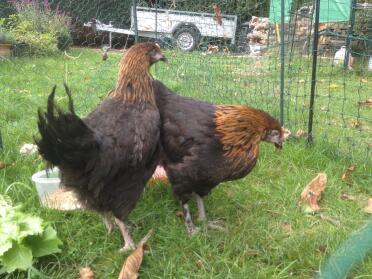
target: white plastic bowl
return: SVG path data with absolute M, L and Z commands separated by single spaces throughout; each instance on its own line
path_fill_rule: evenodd
M 32 175 L 32 181 L 35 183 L 37 192 L 39 196 L 41 202 L 43 202 L 47 197 L 49 195 L 60 187 L 60 183 L 61 183 L 59 176 L 59 169 L 55 167 L 54 169 L 48 170 L 48 173 L 44 170 L 36 173 Z

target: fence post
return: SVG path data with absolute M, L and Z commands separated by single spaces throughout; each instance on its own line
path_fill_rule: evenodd
M 136 7 L 137 5 L 136 0 L 132 0 L 132 5 L 133 17 L 133 21 L 135 36 L 135 43 L 139 42 L 138 41 L 138 29 L 137 18 Z
M 320 4 L 320 0 L 315 0 L 315 15 L 314 30 L 313 47 L 312 54 L 313 58 L 312 63 L 312 77 L 311 82 L 310 103 L 309 113 L 308 130 L 308 135 L 307 139 L 308 143 L 312 143 L 313 141 L 313 136 L 312 132 L 313 126 L 314 104 L 315 96 L 316 83 L 317 65 L 318 48 L 319 30 L 319 22 Z
M 157 28 L 159 27 L 157 26 L 158 20 L 158 0 L 155 0 L 155 38 L 157 42 L 158 38 L 158 32 Z
M 284 38 L 285 26 L 285 0 L 281 0 L 281 21 L 280 42 L 280 59 L 281 63 L 280 72 L 280 123 L 282 127 L 284 124 L 284 76 L 285 64 L 284 66 L 285 60 Z
M 352 0 L 351 2 L 350 13 L 349 19 L 350 19 L 348 27 L 348 32 L 346 40 L 346 53 L 344 63 L 344 69 L 347 69 L 349 64 L 350 50 L 351 40 L 354 26 L 355 20 L 355 14 L 356 4 L 356 0 Z

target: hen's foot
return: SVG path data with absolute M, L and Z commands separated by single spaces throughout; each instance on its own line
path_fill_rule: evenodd
M 225 231 L 227 229 L 224 226 L 224 222 L 221 220 L 216 220 L 214 221 L 210 221 L 206 222 L 206 224 L 207 228 L 221 231 Z
M 187 232 L 190 237 L 196 234 L 199 230 L 200 229 L 194 226 L 196 225 L 193 224 L 190 212 L 188 205 L 189 204 L 183 204 L 182 206 L 183 208 L 184 220 Z
M 110 234 L 111 234 L 114 228 L 114 223 L 112 219 L 112 216 L 109 214 L 106 214 L 102 215 L 103 222 L 107 230 L 107 233 Z
M 125 243 L 125 244 L 119 251 L 120 253 L 124 253 L 135 250 L 136 248 L 135 244 L 132 242 L 133 243 L 129 242 L 131 243 Z

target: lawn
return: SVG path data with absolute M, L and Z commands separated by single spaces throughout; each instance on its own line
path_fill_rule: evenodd
M 210 219 L 224 219 L 226 231 L 203 230 L 192 238 L 187 237 L 182 221 L 176 216 L 179 206 L 173 198 L 169 185 L 160 184 L 147 188 L 141 200 L 129 218 L 133 236 L 138 242 L 152 227 L 155 231 L 151 239 L 140 274 L 140 278 L 310 278 L 349 235 L 364 225 L 369 216 L 362 212 L 372 194 L 372 174 L 370 150 L 372 109 L 357 106 L 357 102 L 372 96 L 372 76 L 367 73 L 351 72 L 346 75 L 340 70 L 330 66 L 328 61 L 322 60 L 320 65 L 315 124 L 315 142 L 311 147 L 302 139 L 290 139 L 278 155 L 273 147 L 262 143 L 259 162 L 250 175 L 240 180 L 221 184 L 206 198 L 206 208 Z M 83 211 L 61 212 L 39 207 L 37 195 L 30 178 L 33 173 L 44 168 L 44 164 L 38 155 L 20 156 L 19 149 L 25 143 L 31 143 L 37 132 L 36 123 L 37 107 L 45 108 L 47 96 L 53 85 L 57 84 L 57 100 L 63 104 L 67 99 L 63 91 L 62 81 L 67 81 L 72 90 L 77 112 L 83 116 L 96 106 L 115 84 L 120 53 L 110 53 L 109 59 L 103 63 L 100 53 L 92 50 L 74 49 L 70 55 L 78 58 L 74 59 L 63 56 L 40 58 L 22 58 L 0 62 L 0 81 L 1 89 L 0 126 L 5 148 L 0 153 L 0 161 L 11 162 L 16 164 L 0 171 L 0 192 L 8 195 L 26 211 L 39 215 L 53 224 L 64 244 L 61 253 L 40 259 L 34 266 L 52 278 L 75 279 L 81 266 L 90 266 L 99 278 L 116 278 L 126 255 L 117 252 L 123 243 L 118 229 L 108 236 L 101 220 L 95 213 Z M 157 64 L 152 74 L 180 94 L 201 98 L 218 103 L 245 103 L 267 110 L 278 117 L 279 111 L 279 61 L 274 53 L 258 62 L 250 58 L 213 54 L 207 55 L 197 52 L 185 54 L 168 50 L 169 65 Z M 294 133 L 299 129 L 306 129 L 310 80 L 309 59 L 299 58 L 287 66 L 285 123 Z M 339 222 L 338 226 L 317 215 L 306 215 L 297 205 L 304 186 L 320 172 L 328 173 L 328 183 L 320 204 L 323 215 Z M 353 269 L 349 278 L 372 278 L 372 256 Z M 352 184 L 348 185 L 341 180 L 342 174 L 351 163 L 357 166 L 350 178 Z M 342 193 L 354 196 L 354 201 L 341 199 Z M 26 273 L 18 273 L 8 278 L 26 278 Z

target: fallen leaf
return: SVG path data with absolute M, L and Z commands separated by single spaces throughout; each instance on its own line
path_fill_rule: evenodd
M 88 267 L 83 267 L 82 269 L 81 267 L 79 271 L 80 275 L 79 279 L 95 279 L 95 276 L 93 271 Z
M 372 142 L 368 142 L 370 143 L 366 143 L 371 147 L 372 147 Z
M 333 83 L 329 84 L 328 88 L 331 89 L 335 89 L 339 87 L 337 84 Z
M 324 253 L 325 253 L 327 249 L 327 245 L 319 245 L 318 250 L 319 252 L 323 254 Z
M 296 137 L 301 138 L 301 137 L 305 137 L 307 134 L 304 130 L 300 129 L 296 132 Z
M 148 240 L 153 232 L 153 230 L 150 230 L 148 234 L 140 241 L 136 249 L 129 255 L 124 263 L 120 273 L 118 279 L 136 279 L 138 276 L 138 272 L 142 262 L 146 244 Z
M 284 222 L 282 225 L 282 229 L 285 234 L 289 234 L 291 231 L 291 224 L 287 222 Z
M 305 80 L 301 79 L 301 80 L 296 81 L 299 83 L 305 83 Z
M 351 185 L 351 181 L 350 183 L 349 178 L 352 173 L 355 169 L 355 165 L 350 165 L 342 175 L 341 177 L 342 181 L 348 184 L 349 185 Z
M 354 128 L 358 128 L 362 126 L 362 122 L 361 122 L 357 120 L 353 120 L 351 123 L 351 126 Z
M 372 214 L 372 198 L 369 198 L 368 201 L 368 205 L 364 208 L 364 212 L 370 214 Z
M 15 165 L 15 163 L 6 163 L 2 161 L 0 161 L 0 169 L 3 169 L 8 167 L 11 166 Z
M 291 133 L 291 131 L 290 130 L 286 128 L 282 128 L 283 132 L 284 141 L 285 140 L 286 140 L 290 137 Z
M 372 107 L 372 98 L 368 98 L 368 99 L 362 101 L 358 101 L 358 105 L 362 106 L 371 107 Z
M 341 195 L 341 199 L 349 201 L 354 201 L 355 199 L 355 197 L 351 195 L 344 193 Z
M 362 78 L 361 81 L 363 83 L 367 83 L 369 81 L 366 79 Z
M 183 219 L 184 218 L 184 214 L 183 211 L 177 211 L 176 214 L 176 216 Z
M 196 259 L 195 262 L 196 267 L 199 269 L 201 269 L 202 265 L 202 261 L 200 259 Z
M 258 59 L 255 63 L 255 68 L 261 68 L 262 66 L 262 64 Z
M 327 175 L 324 173 L 319 173 L 304 189 L 301 194 L 301 202 L 310 207 L 310 211 L 311 213 L 316 212 L 320 210 L 318 203 L 321 197 L 321 194 L 324 190 L 325 186 L 327 182 Z

